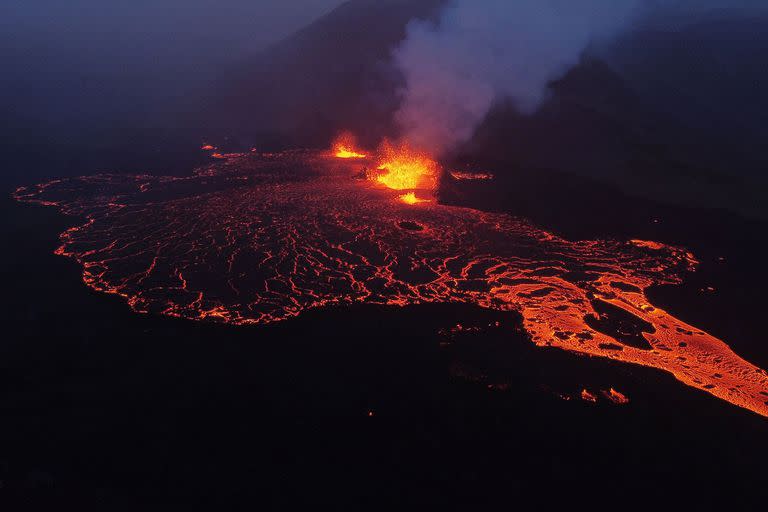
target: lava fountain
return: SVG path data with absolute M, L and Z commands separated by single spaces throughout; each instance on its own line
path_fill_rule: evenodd
M 368 155 L 357 149 L 357 143 L 356 139 L 352 133 L 346 132 L 340 135 L 334 142 L 332 150 L 333 155 L 337 158 L 346 159 L 365 159 Z
M 383 145 L 375 176 L 357 180 L 367 162 L 318 151 L 244 154 L 214 162 L 185 177 L 132 176 L 109 174 L 57 180 L 16 190 L 15 197 L 21 201 L 55 207 L 85 220 L 62 234 L 57 254 L 70 257 L 82 266 L 84 283 L 95 290 L 123 297 L 134 311 L 240 325 L 284 321 L 312 309 L 356 303 L 404 306 L 413 304 L 459 302 L 522 314 L 523 326 L 534 344 L 660 369 L 673 374 L 679 381 L 743 408 L 768 417 L 768 374 L 734 353 L 726 343 L 651 303 L 645 292 L 651 285 L 678 284 L 698 263 L 687 250 L 650 241 L 595 240 L 569 241 L 515 217 L 429 202 L 421 205 L 416 191 L 436 188 L 438 169 L 436 162 L 404 146 Z M 636 333 L 618 332 L 603 320 L 614 314 L 632 318 Z M 348 152 L 363 154 L 350 146 Z
M 437 189 L 439 170 L 439 165 L 426 153 L 416 151 L 403 141 L 396 145 L 386 140 L 379 149 L 380 161 L 377 169 L 382 172 L 375 177 L 375 181 L 393 190 L 415 190 L 419 189 L 432 190 Z
M 414 192 L 410 192 L 399 196 L 398 199 L 402 202 L 406 204 L 413 205 L 431 202 L 431 200 L 418 197 Z

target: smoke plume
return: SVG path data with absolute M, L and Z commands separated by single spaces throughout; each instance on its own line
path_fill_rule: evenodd
M 761 3 L 748 0 L 609 0 L 481 0 L 451 0 L 444 8 L 437 22 L 414 20 L 408 25 L 405 39 L 393 53 L 393 61 L 403 74 L 406 85 L 401 92 L 401 104 L 395 118 L 402 136 L 421 149 L 440 155 L 469 139 L 497 100 L 509 101 L 523 114 L 532 114 L 545 98 L 548 83 L 560 77 L 579 60 L 581 54 L 591 42 L 609 40 L 642 16 L 647 19 L 650 12 L 663 8 L 685 12 L 698 12 L 705 8 L 737 6 L 741 8 L 755 6 Z

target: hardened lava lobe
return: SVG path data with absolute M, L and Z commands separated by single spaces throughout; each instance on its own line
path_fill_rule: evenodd
M 724 342 L 650 304 L 643 291 L 653 284 L 674 284 L 697 264 L 692 255 L 681 249 L 647 241 L 567 241 L 515 217 L 441 205 L 434 201 L 403 202 L 401 191 L 386 189 L 360 172 L 365 161 L 338 159 L 320 152 L 297 151 L 284 153 L 235 156 L 183 178 L 143 176 L 103 175 L 60 180 L 17 190 L 18 200 L 56 206 L 65 212 L 85 218 L 85 222 L 64 232 L 57 253 L 71 257 L 83 266 L 83 280 L 93 289 L 122 296 L 134 310 L 198 320 L 211 319 L 234 324 L 256 324 L 285 320 L 311 308 L 358 302 L 395 305 L 435 302 L 467 302 L 490 308 L 519 311 L 534 343 L 666 370 L 682 382 L 757 413 L 768 416 L 768 377 L 765 371 L 740 358 Z

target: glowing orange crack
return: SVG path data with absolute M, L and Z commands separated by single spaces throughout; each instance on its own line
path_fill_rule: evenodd
M 402 212 L 390 194 L 337 174 L 322 174 L 328 153 L 288 152 L 283 154 L 249 155 L 204 168 L 190 178 L 131 177 L 108 175 L 69 179 L 16 190 L 17 200 L 58 206 L 65 212 L 86 216 L 87 222 L 64 232 L 58 252 L 81 263 L 84 283 L 95 290 L 122 296 L 135 311 L 236 324 L 260 324 L 289 319 L 308 309 L 357 302 L 398 305 L 432 302 L 463 302 L 496 309 L 521 311 L 524 327 L 534 343 L 665 370 L 682 382 L 751 411 L 768 416 L 768 374 L 737 355 L 723 341 L 681 321 L 651 304 L 643 291 L 653 284 L 680 284 L 682 274 L 697 265 L 689 252 L 652 241 L 569 241 L 508 216 L 440 205 L 408 210 L 414 223 L 425 228 L 418 236 L 401 226 Z M 651 348 L 646 350 L 625 345 L 612 336 L 592 329 L 584 319 L 595 313 L 591 299 L 596 297 L 654 326 L 654 334 L 643 334 Z M 236 180 L 244 174 L 263 176 L 266 181 L 211 192 L 206 183 L 211 177 Z M 174 190 L 178 182 L 180 193 L 194 186 L 199 192 L 172 194 L 173 200 L 151 202 L 141 190 Z M 294 182 L 280 177 L 283 172 L 308 166 L 321 172 L 319 177 Z M 572 268 L 587 269 L 598 278 L 579 281 L 569 276 Z M 608 400 L 621 402 L 620 393 L 603 392 Z M 158 256 L 153 266 L 147 256 Z

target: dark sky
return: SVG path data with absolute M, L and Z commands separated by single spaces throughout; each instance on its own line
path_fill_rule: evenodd
M 5 130 L 22 139 L 43 135 L 60 141 L 64 137 L 91 140 L 104 135 L 105 127 L 119 123 L 150 128 L 182 108 L 192 110 L 193 104 L 215 81 L 270 44 L 286 37 L 341 4 L 344 0 L 138 0 L 128 1 L 82 0 L 1 0 L 0 5 L 0 60 L 4 63 L 0 77 L 0 116 L 10 120 Z
M 287 35 L 342 3 L 343 0 L 138 0 L 129 1 L 79 0 L 4 0 L 0 5 L 0 32 L 10 37 L 68 44 L 96 43 L 107 38 L 114 42 L 125 41 L 135 42 L 140 41 L 164 42 L 170 46 L 185 44 L 196 46 L 206 42 L 220 47 L 256 49 Z

